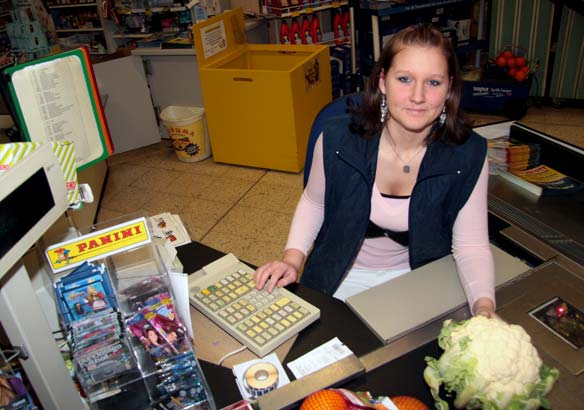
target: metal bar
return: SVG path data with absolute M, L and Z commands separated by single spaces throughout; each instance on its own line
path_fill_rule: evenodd
M 258 398 L 258 405 L 261 410 L 282 409 L 288 409 L 292 408 L 307 396 L 314 392 L 325 388 L 337 386 L 359 376 L 365 372 L 363 365 L 356 356 L 352 355 L 320 370 L 305 376 Z

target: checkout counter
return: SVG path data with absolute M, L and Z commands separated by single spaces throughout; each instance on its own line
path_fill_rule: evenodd
M 565 197 L 535 197 L 494 176 L 490 189 L 489 206 L 493 242 L 513 256 L 501 252 L 501 259 L 517 263 L 513 269 L 498 269 L 497 312 L 504 320 L 523 326 L 530 335 L 544 362 L 560 370 L 560 377 L 549 397 L 555 410 L 571 410 L 581 408 L 584 401 L 584 349 L 567 343 L 532 318 L 528 312 L 556 297 L 564 299 L 580 311 L 584 310 L 584 265 L 582 261 L 582 224 L 584 192 Z M 293 284 L 287 288 L 321 310 L 320 319 L 303 330 L 292 342 L 286 353 L 280 360 L 283 366 L 337 336 L 353 352 L 351 356 L 298 380 L 290 376 L 291 383 L 260 397 L 258 403 L 261 410 L 297 408 L 303 399 L 314 391 L 329 387 L 343 387 L 356 391 L 369 391 L 375 396 L 411 395 L 432 406 L 433 401 L 423 378 L 426 356 L 438 357 L 442 353 L 435 340 L 445 319 L 463 320 L 471 316 L 465 302 L 454 297 L 442 297 L 450 304 L 437 307 L 430 292 L 422 290 L 416 298 L 410 291 L 403 291 L 395 309 L 388 310 L 388 305 L 382 303 L 376 308 L 387 313 L 387 320 L 412 317 L 411 306 L 417 306 L 426 316 L 391 335 L 382 336 L 355 308 L 299 284 Z M 25 361 L 27 376 L 39 379 L 32 384 L 41 388 L 50 385 L 46 390 L 36 390 L 45 399 L 45 408 L 66 409 L 82 408 L 55 345 L 46 342 L 47 337 L 39 337 L 38 333 L 50 334 L 50 329 L 36 320 L 44 316 L 39 304 L 31 304 L 35 297 L 25 269 L 20 267 L 15 281 L 9 280 L 0 290 L 0 304 L 4 306 L 2 322 L 6 329 L 10 323 L 11 340 L 14 344 L 31 346 L 30 353 L 39 360 Z M 241 400 L 232 370 L 207 360 L 197 352 L 201 366 L 219 409 Z M 514 132 L 525 133 L 525 138 L 540 138 L 548 153 L 556 149 L 560 156 L 555 163 L 553 158 L 545 159 L 545 163 L 579 179 L 583 179 L 576 164 L 582 164 L 582 150 L 558 143 L 523 127 Z M 187 272 L 193 272 L 221 257 L 223 253 L 199 243 L 194 242 L 178 248 L 178 257 Z M 196 327 L 195 340 L 212 329 Z M 437 269 L 444 259 L 420 268 L 427 270 Z M 531 266 L 515 261 L 514 255 L 526 260 Z M 65 204 L 55 211 L 55 219 L 65 208 Z M 27 343 L 19 340 L 28 336 Z M 45 223 L 50 227 L 54 220 Z M 112 408 L 120 407 L 117 401 Z M 406 277 L 416 277 L 413 272 Z M 450 270 L 450 277 L 457 275 Z M 28 243 L 20 251 L 28 249 Z
M 398 336 L 386 344 L 344 303 L 299 284 L 294 284 L 287 288 L 321 310 L 321 319 L 301 332 L 282 361 L 291 383 L 258 398 L 259 409 L 296 409 L 303 399 L 316 390 L 331 387 L 341 387 L 356 391 L 369 391 L 375 396 L 383 395 L 387 396 L 406 395 L 414 396 L 432 407 L 433 400 L 423 377 L 426 356 L 439 357 L 442 353 L 436 339 L 444 320 L 450 318 L 458 321 L 470 318 L 470 312 L 465 304 L 456 306 L 443 314 L 438 314 L 412 331 Z M 584 382 L 580 373 L 583 363 L 582 351 L 574 350 L 533 320 L 526 312 L 557 295 L 575 303 L 582 303 L 584 292 L 584 267 L 571 264 L 559 256 L 531 270 L 520 272 L 520 264 L 514 267 L 516 276 L 498 288 L 497 293 L 499 315 L 506 321 L 519 324 L 530 334 L 544 362 L 561 370 L 561 375 L 550 396 L 554 409 L 575 409 L 582 399 L 582 389 Z M 334 364 L 295 381 L 285 365 L 334 337 L 338 337 L 354 354 Z M 219 409 L 241 400 L 232 370 L 198 358 Z M 178 248 L 178 256 L 187 271 L 196 271 L 224 254 L 199 243 L 192 243 Z M 429 318 L 433 315 L 432 306 L 417 298 L 409 298 L 413 303 L 425 306 Z M 404 312 L 392 312 L 392 316 L 406 313 L 409 306 L 402 301 Z M 195 336 L 206 330 L 195 329 Z
M 536 321 L 528 312 L 556 297 L 562 298 L 581 311 L 584 310 L 584 277 L 583 238 L 584 192 L 563 197 L 537 197 L 496 176 L 492 176 L 489 195 L 490 232 L 493 243 L 507 252 L 495 251 L 495 257 L 506 264 L 497 266 L 497 312 L 504 320 L 521 325 L 530 335 L 544 363 L 559 369 L 560 377 L 549 397 L 554 409 L 580 409 L 584 398 L 584 349 L 569 344 Z M 402 301 L 376 308 L 386 310 L 388 319 L 406 316 L 412 306 L 421 306 L 427 317 L 418 323 L 412 323 L 410 328 L 391 337 L 383 337 L 354 309 L 335 299 L 295 283 L 287 288 L 322 310 L 321 318 L 300 333 L 281 362 L 292 383 L 259 397 L 258 402 L 260 409 L 278 409 L 297 408 L 305 397 L 317 390 L 329 387 L 341 387 L 356 391 L 369 391 L 374 396 L 412 395 L 433 408 L 433 400 L 423 378 L 426 356 L 439 357 L 442 353 L 436 340 L 445 319 L 464 320 L 471 316 L 465 301 L 454 299 L 447 305 L 437 307 L 431 295 L 422 290 L 414 297 L 407 291 Z M 523 126 L 511 130 L 515 137 L 539 141 L 542 145 L 542 162 L 582 181 L 582 171 L 575 164 L 582 164 L 582 151 Z M 336 336 L 355 354 L 298 380 L 294 380 L 285 365 Z M 232 370 L 199 358 L 200 362 L 215 399 L 218 409 L 241 400 Z M 178 256 L 187 272 L 194 272 L 224 254 L 197 242 L 178 248 Z M 438 265 L 428 264 L 421 270 L 444 269 Z

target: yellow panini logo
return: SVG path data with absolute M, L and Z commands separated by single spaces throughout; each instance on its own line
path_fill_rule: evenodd
M 86 261 L 90 261 L 106 257 L 110 255 L 135 248 L 150 242 L 151 238 L 147 227 L 146 218 L 137 219 L 67 241 L 56 244 L 49 247 L 46 252 L 46 256 L 54 273 L 56 273 L 73 268 Z

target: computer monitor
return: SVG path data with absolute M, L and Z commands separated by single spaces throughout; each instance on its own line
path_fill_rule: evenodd
M 0 279 L 4 276 L 13 266 L 57 220 L 64 213 L 68 205 L 65 181 L 61 167 L 49 144 L 44 144 L 24 158 L 13 167 L 0 174 L 0 238 Z

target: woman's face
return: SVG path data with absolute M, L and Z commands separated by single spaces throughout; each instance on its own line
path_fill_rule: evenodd
M 174 331 L 172 331 L 168 333 L 167 338 L 168 342 L 171 343 L 171 344 L 176 342 L 178 338 L 178 336 L 176 332 Z
M 158 337 L 155 331 L 151 329 L 147 331 L 147 336 L 150 342 L 154 344 L 156 344 L 158 341 Z
M 432 47 L 406 47 L 395 55 L 391 66 L 387 72 L 381 74 L 379 84 L 380 91 L 386 95 L 390 117 L 389 121 L 409 132 L 420 133 L 427 133 L 434 122 L 440 114 L 448 96 L 450 88 L 447 60 L 438 48 Z

